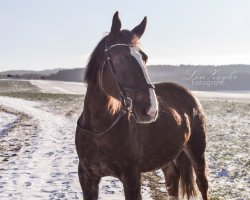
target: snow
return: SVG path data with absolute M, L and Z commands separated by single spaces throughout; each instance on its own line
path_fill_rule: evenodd
M 219 97 L 228 98 L 235 98 L 246 99 L 250 99 L 250 91 L 191 91 L 196 95 L 202 97 L 212 97 L 221 98 Z
M 55 113 L 53 109 L 49 111 L 44 109 L 44 104 L 32 101 L 5 97 L 0 97 L 0 105 L 28 114 L 38 126 L 39 130 L 37 137 L 31 137 L 32 145 L 22 148 L 16 157 L 11 158 L 8 162 L 1 164 L 0 177 L 0 200 L 28 199 L 51 199 L 82 199 L 82 195 L 77 173 L 78 159 L 76 155 L 74 143 L 74 135 L 76 119 L 69 118 Z M 210 194 L 216 197 L 227 199 L 239 199 L 246 200 L 250 193 L 249 183 L 250 181 L 248 169 L 249 145 L 249 108 L 250 92 L 235 92 L 230 91 L 218 92 L 192 91 L 202 100 L 202 104 L 206 112 L 208 128 L 207 135 L 207 156 L 209 171 Z M 57 93 L 84 94 L 86 90 L 86 85 L 79 83 L 53 81 L 35 80 L 30 82 L 39 87 L 42 92 Z M 109 199 L 113 200 L 124 199 L 123 187 L 120 181 L 112 177 L 103 177 L 99 186 L 100 190 L 100 200 Z M 13 125 L 17 119 L 15 115 L 3 112 L 0 112 L 0 133 Z M 142 191 L 143 199 L 152 199 L 149 187 L 149 183 L 143 182 Z M 163 193 L 167 191 L 159 184 L 164 182 L 163 172 L 159 170 L 155 173 L 160 177 L 158 190 Z
M 30 80 L 30 83 L 38 87 L 42 92 L 47 93 L 53 93 L 72 94 L 79 94 L 81 95 L 86 93 L 86 88 L 83 83 L 77 82 L 70 82 L 58 81 L 40 80 Z
M 1 111 L 0 112 L 0 136 L 4 133 L 10 128 L 11 128 L 18 118 L 16 115 L 8 113 Z
M 82 199 L 82 194 L 78 178 L 77 171 L 78 159 L 75 150 L 74 142 L 75 120 L 43 110 L 42 105 L 36 102 L 20 99 L 0 96 L 0 105 L 25 113 L 33 118 L 36 122 L 39 129 L 39 133 L 37 137 L 31 138 L 32 145 L 21 149 L 18 156 L 10 160 L 7 164 L 3 164 L 2 169 L 0 172 L 0 200 L 14 200 L 18 199 L 35 200 L 47 199 L 51 200 L 55 199 L 66 200 Z M 112 177 L 103 177 L 99 187 L 99 199 L 102 200 L 107 199 L 111 200 L 124 199 L 124 194 L 122 185 L 120 181 Z M 143 199 L 150 199 L 150 192 L 148 187 L 144 186 L 143 185 L 142 190 Z

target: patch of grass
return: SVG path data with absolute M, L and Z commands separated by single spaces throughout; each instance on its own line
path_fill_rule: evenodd
M 4 96 L 17 98 L 34 101 L 41 102 L 43 103 L 44 107 L 52 108 L 57 114 L 62 114 L 69 117 L 75 114 L 77 112 L 78 116 L 82 109 L 84 96 L 85 95 L 67 94 L 42 93 L 36 86 L 32 85 L 29 81 L 15 80 L 0 80 L 0 96 Z
M 216 197 L 210 197 L 209 200 L 222 200 L 220 198 Z
M 0 96 L 4 96 L 18 98 L 27 100 L 40 102 L 45 106 L 49 108 L 52 108 L 55 113 L 65 115 L 69 117 L 75 114 L 76 112 L 79 116 L 83 106 L 84 96 L 84 95 L 64 94 L 43 93 L 33 92 L 0 92 Z
M 5 96 L 17 98 L 20 98 L 28 100 L 40 101 L 44 102 L 55 101 L 63 101 L 61 100 L 68 102 L 73 101 L 76 99 L 83 99 L 83 95 L 65 94 L 44 93 L 41 92 L 37 86 L 32 85 L 29 81 L 19 80 L 0 80 L 0 94 L 1 96 Z
M 2 96 L 6 96 L 11 97 L 20 98 L 28 100 L 40 101 L 47 102 L 52 100 L 56 100 L 61 99 L 65 101 L 71 101 L 77 98 L 82 99 L 83 99 L 83 95 L 65 94 L 56 94 L 50 93 L 26 92 L 0 92 L 1 97 Z
M 40 92 L 39 88 L 33 85 L 28 81 L 18 80 L 0 80 L 0 92 L 4 92 L 2 93 L 9 92 Z
M 37 87 L 33 85 L 28 81 L 16 80 L 0 80 L 0 94 L 1 96 L 5 96 L 17 98 L 20 98 L 28 100 L 40 101 L 45 102 L 58 100 L 71 101 L 75 100 L 76 99 L 83 99 L 83 95 L 65 94 L 44 93 L 41 92 L 38 87 Z

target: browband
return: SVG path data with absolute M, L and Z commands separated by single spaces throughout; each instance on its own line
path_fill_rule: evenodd
M 112 45 L 105 49 L 105 53 L 106 52 L 112 48 L 116 46 L 121 46 L 134 47 L 132 45 L 124 44 L 115 44 L 113 45 Z

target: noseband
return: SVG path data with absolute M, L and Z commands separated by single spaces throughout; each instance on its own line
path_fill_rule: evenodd
M 129 88 L 124 86 L 124 85 L 120 80 L 117 75 L 116 71 L 112 62 L 112 58 L 110 53 L 109 50 L 118 46 L 134 47 L 132 45 L 124 44 L 116 44 L 109 46 L 108 43 L 108 39 L 106 39 L 105 48 L 104 53 L 106 54 L 106 58 L 102 66 L 100 78 L 100 83 L 102 86 L 102 79 L 103 75 L 104 67 L 106 63 L 107 62 L 110 68 L 112 74 L 117 84 L 119 91 L 119 101 L 121 102 L 122 106 L 122 107 L 119 114 L 114 122 L 105 130 L 101 132 L 97 133 L 87 130 L 80 124 L 80 117 L 77 122 L 77 127 L 84 131 L 86 133 L 93 135 L 102 135 L 106 133 L 113 128 L 118 121 L 128 112 L 133 114 L 133 98 L 132 99 L 126 95 L 128 94 L 126 93 L 132 93 L 132 96 L 134 97 L 136 93 L 142 90 L 151 88 L 155 89 L 154 85 L 148 83 L 135 89 Z

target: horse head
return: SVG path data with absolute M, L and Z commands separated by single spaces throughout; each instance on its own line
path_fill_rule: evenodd
M 98 60 L 98 63 L 94 65 L 99 67 L 97 70 L 99 75 L 96 82 L 107 96 L 109 96 L 120 101 L 122 106 L 127 108 L 135 117 L 136 121 L 140 123 L 150 123 L 156 121 L 158 114 L 158 103 L 155 92 L 154 87 L 150 81 L 146 67 L 147 55 L 138 47 L 139 41 L 145 30 L 147 22 L 147 18 L 145 17 L 140 24 L 131 30 L 121 30 L 121 21 L 119 18 L 118 11 L 113 15 L 113 19 L 110 33 L 98 44 L 95 51 L 94 51 L 90 60 Z M 90 70 L 86 72 L 87 78 L 92 74 Z
M 105 48 L 105 54 L 103 67 L 101 73 L 100 85 L 105 93 L 121 101 L 124 105 L 128 106 L 138 122 L 141 123 L 149 123 L 155 121 L 158 115 L 158 104 L 155 92 L 154 87 L 150 81 L 146 68 L 147 56 L 138 46 L 139 40 L 143 34 L 146 28 L 147 18 L 145 17 L 140 24 L 130 31 L 128 30 L 121 30 L 121 22 L 119 18 L 118 11 L 113 15 L 113 20 L 110 32 L 106 39 Z

